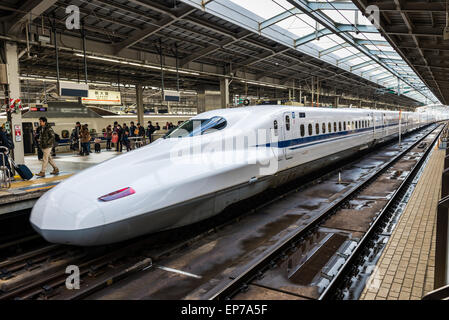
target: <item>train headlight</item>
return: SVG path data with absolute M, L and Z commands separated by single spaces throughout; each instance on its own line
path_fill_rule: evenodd
M 99 201 L 103 201 L 105 202 L 114 200 L 118 199 L 131 195 L 135 193 L 135 190 L 130 187 L 122 189 L 121 189 L 105 195 L 98 198 Z

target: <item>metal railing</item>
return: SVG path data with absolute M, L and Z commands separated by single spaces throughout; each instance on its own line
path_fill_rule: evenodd
M 437 300 L 444 299 L 449 297 L 449 292 L 448 281 L 449 277 L 448 262 L 448 232 L 449 210 L 449 149 L 447 146 L 447 142 L 449 138 L 449 132 L 447 124 L 441 135 L 439 147 L 441 149 L 445 149 L 446 155 L 445 153 L 444 166 L 442 176 L 442 183 L 441 196 L 438 204 L 436 220 L 436 234 L 435 267 L 434 286 L 435 290 L 428 293 L 423 297 L 423 300 Z
M 9 160 L 8 157 L 9 151 L 8 147 L 0 146 L 0 156 L 2 160 L 2 162 L 0 165 L 0 175 L 1 173 L 0 182 L 0 188 L 10 188 L 11 186 L 11 180 L 10 169 L 7 165 L 7 164 Z

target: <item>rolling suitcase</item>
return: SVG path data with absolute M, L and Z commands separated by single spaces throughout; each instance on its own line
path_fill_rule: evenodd
M 16 165 L 14 161 L 11 158 L 11 161 L 16 171 L 20 176 L 21 178 L 25 180 L 29 180 L 33 177 L 33 173 L 30 170 L 26 165 Z
M 101 152 L 101 148 L 100 143 L 95 143 L 95 151 L 96 153 L 100 153 Z

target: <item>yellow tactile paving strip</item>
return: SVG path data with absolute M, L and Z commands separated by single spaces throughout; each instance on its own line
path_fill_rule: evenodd
M 41 185 L 47 183 L 53 182 L 66 179 L 74 174 L 68 174 L 66 175 L 57 175 L 49 177 L 42 178 L 25 181 L 21 181 L 13 182 L 11 184 L 11 189 L 15 189 L 19 188 L 28 187 L 35 185 Z
M 360 297 L 361 300 L 415 300 L 419 299 L 428 292 L 433 290 L 433 286 L 435 263 L 435 232 L 437 207 L 441 191 L 441 179 L 445 155 L 445 150 L 434 149 L 421 177 L 411 197 L 378 262 L 376 267 Z

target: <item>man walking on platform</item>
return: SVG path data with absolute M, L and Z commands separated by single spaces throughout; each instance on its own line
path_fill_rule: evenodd
M 51 127 L 48 123 L 46 117 L 42 117 L 38 120 L 40 121 L 41 130 L 39 142 L 39 145 L 43 152 L 43 160 L 41 172 L 35 175 L 41 177 L 45 177 L 47 164 L 50 163 L 54 170 L 50 173 L 55 175 L 59 174 L 59 170 L 53 160 L 51 156 L 51 151 L 55 140 L 54 133 Z

